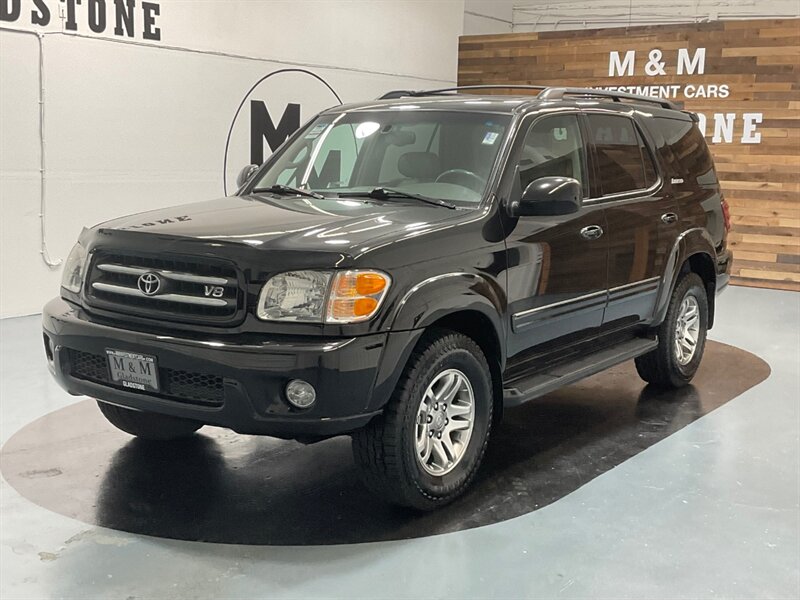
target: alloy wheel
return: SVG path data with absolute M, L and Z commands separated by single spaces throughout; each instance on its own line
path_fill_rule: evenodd
M 698 303 L 696 298 L 691 294 L 684 297 L 679 310 L 676 322 L 674 347 L 676 359 L 680 365 L 687 365 L 692 359 L 695 354 L 700 335 L 700 312 Z
M 466 451 L 474 428 L 475 412 L 475 399 L 471 383 L 464 373 L 456 369 L 447 369 L 438 374 L 428 386 L 421 400 L 416 419 L 416 454 L 418 462 L 427 473 L 437 476 L 441 476 L 453 470 L 459 463 Z

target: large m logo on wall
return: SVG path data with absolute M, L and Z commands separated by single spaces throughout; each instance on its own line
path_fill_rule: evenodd
M 272 153 L 300 126 L 300 104 L 289 102 L 276 127 L 265 103 L 260 100 L 250 100 L 250 160 L 251 164 L 261 165 L 264 161 L 264 140 Z
M 250 87 L 241 100 L 232 120 L 226 140 L 223 167 L 223 189 L 226 194 L 235 189 L 236 174 L 247 164 L 261 164 L 290 136 L 301 126 L 301 119 L 308 119 L 324 109 L 341 104 L 341 99 L 334 89 L 320 75 L 304 69 L 289 68 L 274 71 L 260 78 Z

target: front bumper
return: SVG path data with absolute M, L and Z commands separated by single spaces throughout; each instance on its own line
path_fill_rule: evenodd
M 192 419 L 206 424 L 226 427 L 241 433 L 268 435 L 285 438 L 324 437 L 348 432 L 362 427 L 380 411 L 396 381 L 396 377 L 419 334 L 415 332 L 385 333 L 347 338 L 313 339 L 280 337 L 244 342 L 240 338 L 220 335 L 215 339 L 197 339 L 133 331 L 94 320 L 80 307 L 59 298 L 47 304 L 43 311 L 43 327 L 49 363 L 56 380 L 71 395 L 85 395 L 120 406 Z M 76 356 L 95 356 L 95 367 L 103 361 L 108 348 L 157 356 L 160 377 L 178 373 L 214 378 L 221 388 L 219 402 L 214 406 L 168 395 L 131 391 L 112 384 L 96 369 L 97 376 L 86 377 L 86 373 L 75 369 Z M 284 398 L 284 387 L 292 379 L 303 379 L 316 387 L 317 399 L 312 407 L 302 410 L 294 408 Z

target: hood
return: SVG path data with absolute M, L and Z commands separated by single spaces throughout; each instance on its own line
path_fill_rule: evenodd
M 417 233 L 443 221 L 456 219 L 471 211 L 455 210 L 402 200 L 380 201 L 341 198 L 321 199 L 298 197 L 274 197 L 258 196 L 233 196 L 136 214 L 97 225 L 98 230 L 121 230 L 140 231 L 155 234 L 239 243 L 255 247 L 288 250 L 346 251 L 350 248 L 360 248 L 359 253 L 380 244 Z

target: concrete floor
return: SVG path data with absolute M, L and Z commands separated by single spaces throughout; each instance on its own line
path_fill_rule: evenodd
M 773 370 L 765 381 L 547 506 L 514 519 L 475 529 L 410 540 L 334 546 L 248 546 L 167 540 L 92 526 L 46 510 L 19 495 L 4 478 L 0 484 L 0 598 L 186 598 L 190 597 L 365 598 L 799 598 L 800 589 L 800 294 L 733 287 L 721 297 L 712 339 L 743 348 L 763 358 Z M 0 321 L 0 443 L 36 418 L 79 401 L 60 390 L 46 372 L 37 316 Z

